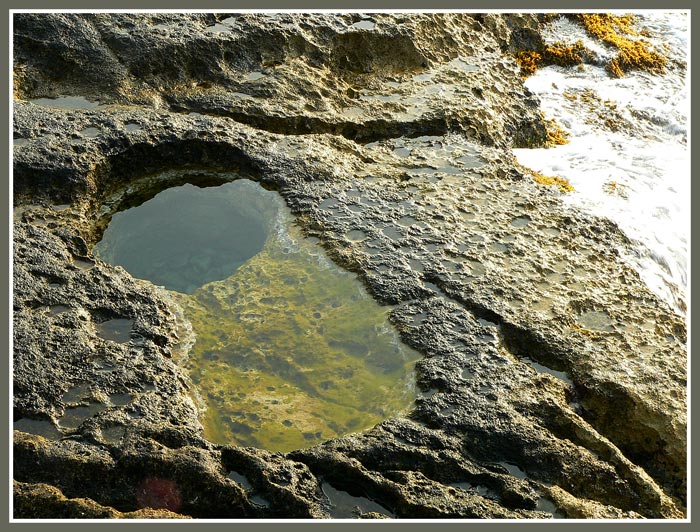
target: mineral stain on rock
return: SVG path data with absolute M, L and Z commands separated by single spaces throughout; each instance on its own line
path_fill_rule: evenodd
M 387 319 L 387 311 L 367 294 L 355 276 L 333 265 L 316 242 L 303 236 L 280 197 L 249 180 L 240 179 L 228 184 L 202 189 L 189 185 L 163 191 L 139 206 L 114 215 L 95 251 L 98 255 L 124 267 L 134 275 L 166 286 L 191 322 L 197 339 L 185 362 L 197 389 L 203 412 L 202 419 L 208 439 L 217 443 L 234 443 L 277 451 L 290 451 L 368 427 L 409 407 L 414 397 L 412 364 L 419 354 L 401 343 Z M 108 336 L 107 325 L 127 320 L 111 320 L 100 325 L 103 338 L 124 341 L 113 326 Z

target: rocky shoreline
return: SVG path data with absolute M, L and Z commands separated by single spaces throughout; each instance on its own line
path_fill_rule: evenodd
M 514 161 L 510 148 L 544 146 L 548 130 L 535 98 L 524 88 L 514 53 L 542 46 L 537 15 L 348 15 L 20 14 L 14 16 L 14 267 L 13 292 L 14 390 L 14 509 L 16 518 L 157 517 L 230 518 L 329 518 L 333 506 L 323 485 L 374 501 L 387 511 L 358 512 L 364 518 L 682 518 L 686 507 L 686 324 L 618 258 L 631 244 L 613 223 L 563 208 L 557 188 L 540 185 Z M 94 257 L 91 251 L 113 213 L 184 181 L 203 186 L 229 181 L 244 176 L 280 193 L 307 234 L 318 238 L 332 260 L 358 274 L 377 302 L 392 306 L 391 319 L 404 342 L 424 355 L 416 367 L 419 396 L 413 409 L 369 430 L 285 454 L 210 443 L 204 439 L 188 376 L 180 364 L 188 349 L 187 328 L 166 292 Z M 130 341 L 119 343 L 100 336 L 100 324 L 113 319 L 132 320 Z M 85 98 L 61 108 L 30 100 L 68 96 Z M 363 238 L 346 238 L 350 231 L 362 231 Z

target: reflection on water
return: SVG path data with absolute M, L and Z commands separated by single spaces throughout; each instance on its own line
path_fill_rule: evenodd
M 77 109 L 96 109 L 100 107 L 100 103 L 92 101 L 80 96 L 63 96 L 55 98 L 39 98 L 30 100 L 30 102 L 41 106 L 72 110 Z
M 227 278 L 243 263 L 261 250 L 270 230 L 269 221 L 260 216 L 260 209 L 239 192 L 240 187 L 233 183 L 219 187 L 200 189 L 190 184 L 165 190 L 140 206 L 114 215 L 101 241 L 94 248 L 95 255 L 110 263 L 122 266 L 133 275 L 178 292 L 191 293 L 204 283 Z
M 374 512 L 391 517 L 396 517 L 393 513 L 381 505 L 365 497 L 359 496 L 354 496 L 347 492 L 335 488 L 327 482 L 323 482 L 321 486 L 323 492 L 330 502 L 330 516 L 333 518 L 355 518 L 363 513 Z

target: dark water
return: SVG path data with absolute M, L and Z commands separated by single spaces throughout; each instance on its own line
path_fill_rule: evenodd
M 148 280 L 157 285 L 182 293 L 191 293 L 204 284 L 229 277 L 242 264 L 261 250 L 270 230 L 269 218 L 251 203 L 236 182 L 217 187 L 201 189 L 189 184 L 166 190 L 140 206 L 114 215 L 101 241 L 94 248 L 95 255 L 112 264 L 121 265 L 135 277 Z
M 125 319 L 113 319 L 97 324 L 96 327 L 98 336 L 102 337 L 103 339 L 113 341 L 119 343 L 125 343 L 129 341 L 133 324 L 133 320 Z

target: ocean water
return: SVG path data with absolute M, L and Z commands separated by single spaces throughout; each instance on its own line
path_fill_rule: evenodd
M 639 13 L 636 28 L 646 33 L 644 38 L 669 57 L 669 64 L 662 75 L 633 71 L 616 80 L 606 73 L 602 60 L 616 53 L 590 38 L 581 26 L 563 17 L 554 21 L 545 34 L 545 41 L 571 43 L 580 40 L 600 58 L 602 64 L 587 64 L 580 67 L 549 66 L 540 69 L 525 81 L 526 86 L 539 97 L 545 118 L 556 120 L 570 135 L 568 144 L 547 149 L 515 149 L 514 154 L 521 164 L 546 175 L 557 175 L 569 180 L 576 191 L 562 196 L 562 201 L 572 209 L 578 209 L 613 220 L 635 244 L 632 252 L 623 252 L 623 259 L 637 270 L 650 289 L 671 306 L 679 315 L 685 315 L 687 307 L 690 230 L 690 154 L 688 145 L 690 104 L 688 66 L 689 14 L 677 12 L 664 13 L 655 11 Z

